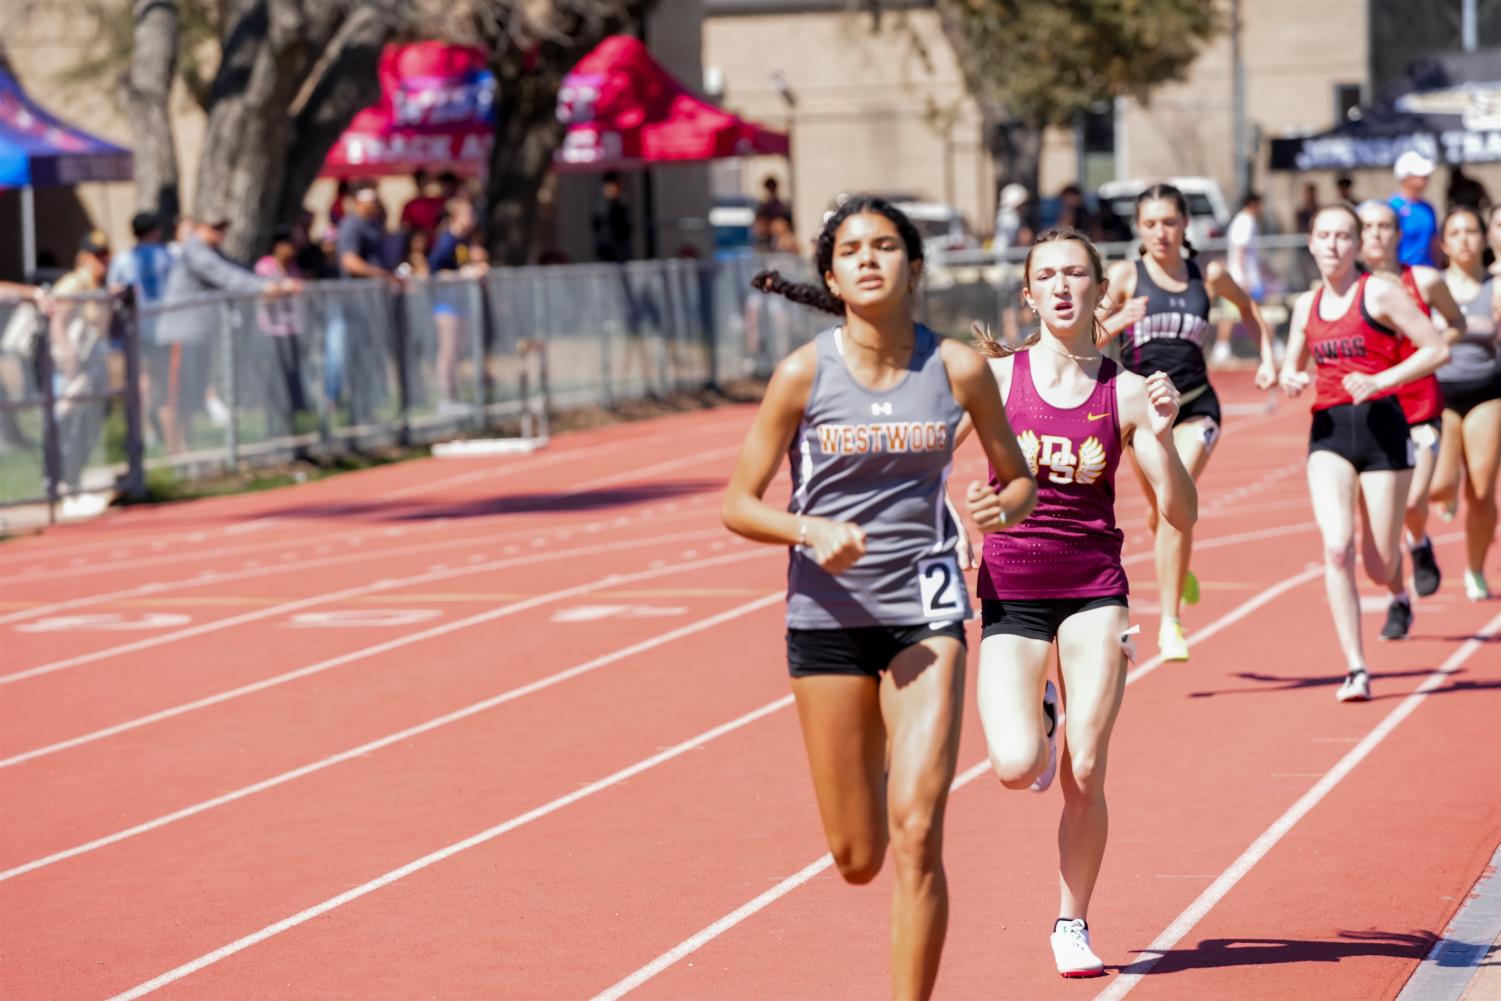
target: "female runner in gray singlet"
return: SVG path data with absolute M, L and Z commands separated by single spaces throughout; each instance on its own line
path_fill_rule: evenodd
M 1479 213 L 1465 206 L 1449 211 L 1441 227 L 1442 247 L 1449 262 L 1443 276 L 1466 321 L 1465 335 L 1452 344 L 1450 361 L 1435 373 L 1445 400 L 1441 445 L 1432 494 L 1436 503 L 1451 503 L 1463 495 L 1465 503 L 1466 569 L 1464 577 L 1465 595 L 1471 600 L 1486 600 L 1492 593 L 1485 576 L 1485 563 L 1498 524 L 1497 482 L 1501 461 L 1501 323 L 1501 279 L 1486 273 L 1483 260 L 1485 230 Z
M 1026 517 L 1035 501 L 1035 484 L 1007 422 L 995 381 L 981 356 L 959 341 L 941 339 L 912 320 L 912 292 L 922 270 L 922 238 L 902 213 L 878 199 L 853 198 L 829 218 L 816 242 L 815 263 L 821 285 L 793 285 L 771 271 L 756 276 L 755 287 L 839 315 L 843 321 L 780 362 L 767 389 L 726 491 L 722 516 L 728 529 L 755 541 L 790 546 L 787 659 L 828 846 L 844 879 L 858 885 L 874 879 L 890 845 L 895 865 L 891 966 L 893 997 L 926 998 L 936 981 L 949 904 L 940 846 L 947 792 L 954 775 L 964 688 L 964 620 L 971 616 L 955 548 L 960 533 L 943 493 L 959 419 L 968 413 L 1000 481 L 999 502 L 1007 525 Z M 786 510 L 763 499 L 785 455 L 792 466 L 794 493 Z

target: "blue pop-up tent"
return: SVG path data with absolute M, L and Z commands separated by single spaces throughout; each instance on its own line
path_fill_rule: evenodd
M 13 77 L 0 69 L 0 189 L 17 188 L 22 192 L 23 265 L 27 275 L 34 269 L 36 252 L 33 192 L 36 187 L 66 186 L 89 181 L 123 181 L 132 178 L 132 158 L 130 152 L 59 120 L 32 101 Z

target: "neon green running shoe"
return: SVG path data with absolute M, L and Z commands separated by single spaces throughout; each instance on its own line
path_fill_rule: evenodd
M 1181 597 L 1184 604 L 1195 605 L 1200 601 L 1201 594 L 1199 581 L 1193 572 L 1190 570 L 1186 572 Z

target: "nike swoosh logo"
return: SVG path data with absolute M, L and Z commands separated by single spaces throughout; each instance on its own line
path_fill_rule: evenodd
M 1087 421 L 1095 421 L 1103 419 L 1109 416 L 1109 412 L 1098 414 L 1091 413 L 1087 413 Z

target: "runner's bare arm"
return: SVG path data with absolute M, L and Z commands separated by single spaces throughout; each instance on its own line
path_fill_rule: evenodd
M 1308 361 L 1306 326 L 1314 294 L 1307 291 L 1296 300 L 1290 321 L 1288 342 L 1279 379 L 1283 391 L 1290 397 L 1297 397 L 1311 381 L 1305 369 Z
M 1182 533 L 1188 531 L 1197 520 L 1197 491 L 1192 477 L 1184 466 L 1174 445 L 1172 427 L 1178 412 L 1178 393 L 1167 374 L 1158 372 L 1145 379 L 1123 370 L 1117 377 L 1117 401 L 1120 414 L 1122 443 L 1132 449 L 1137 465 L 1154 490 L 1158 509 L 1167 522 Z
M 1377 394 L 1430 374 L 1448 360 L 1449 348 L 1432 323 L 1402 287 L 1392 282 L 1372 282 L 1366 282 L 1364 305 L 1370 315 L 1412 341 L 1416 349 L 1407 359 L 1376 374 L 1351 373 L 1341 381 L 1355 403 L 1363 402 Z
M 729 530 L 755 541 L 785 545 L 809 545 L 820 567 L 836 574 L 851 566 L 865 551 L 865 535 L 857 524 L 791 513 L 767 504 L 763 498 L 799 428 L 816 373 L 816 347 L 811 342 L 785 358 L 774 372 L 738 458 L 722 503 L 722 521 Z
M 1414 266 L 1413 271 L 1417 287 L 1434 315 L 1442 319 L 1443 325 L 1435 323 L 1446 343 L 1452 344 L 1462 339 L 1466 331 L 1466 322 L 1462 311 L 1453 297 L 1441 272 L 1436 269 L 1423 266 Z
M 1257 389 L 1267 389 L 1276 384 L 1277 376 L 1273 344 L 1273 332 L 1256 303 L 1234 278 L 1220 261 L 1213 261 L 1206 267 L 1206 284 L 1210 295 L 1224 298 L 1233 305 L 1242 319 L 1258 331 L 1260 360 L 1254 378 Z
M 993 491 L 976 481 L 969 485 L 967 497 L 971 514 L 981 531 L 994 531 L 1014 525 L 1030 513 L 1036 502 L 1036 485 L 1007 419 L 999 387 L 988 363 L 974 350 L 956 341 L 945 340 L 942 347 L 946 368 L 956 401 L 967 411 L 984 451 L 1001 484 L 1000 491 Z M 976 500 L 983 502 L 977 512 Z
M 1114 339 L 1145 316 L 1146 297 L 1136 297 L 1136 269 L 1133 261 L 1120 261 L 1111 266 L 1108 272 L 1108 288 L 1105 296 L 1108 306 L 1103 324 L 1107 336 L 1100 346 Z

